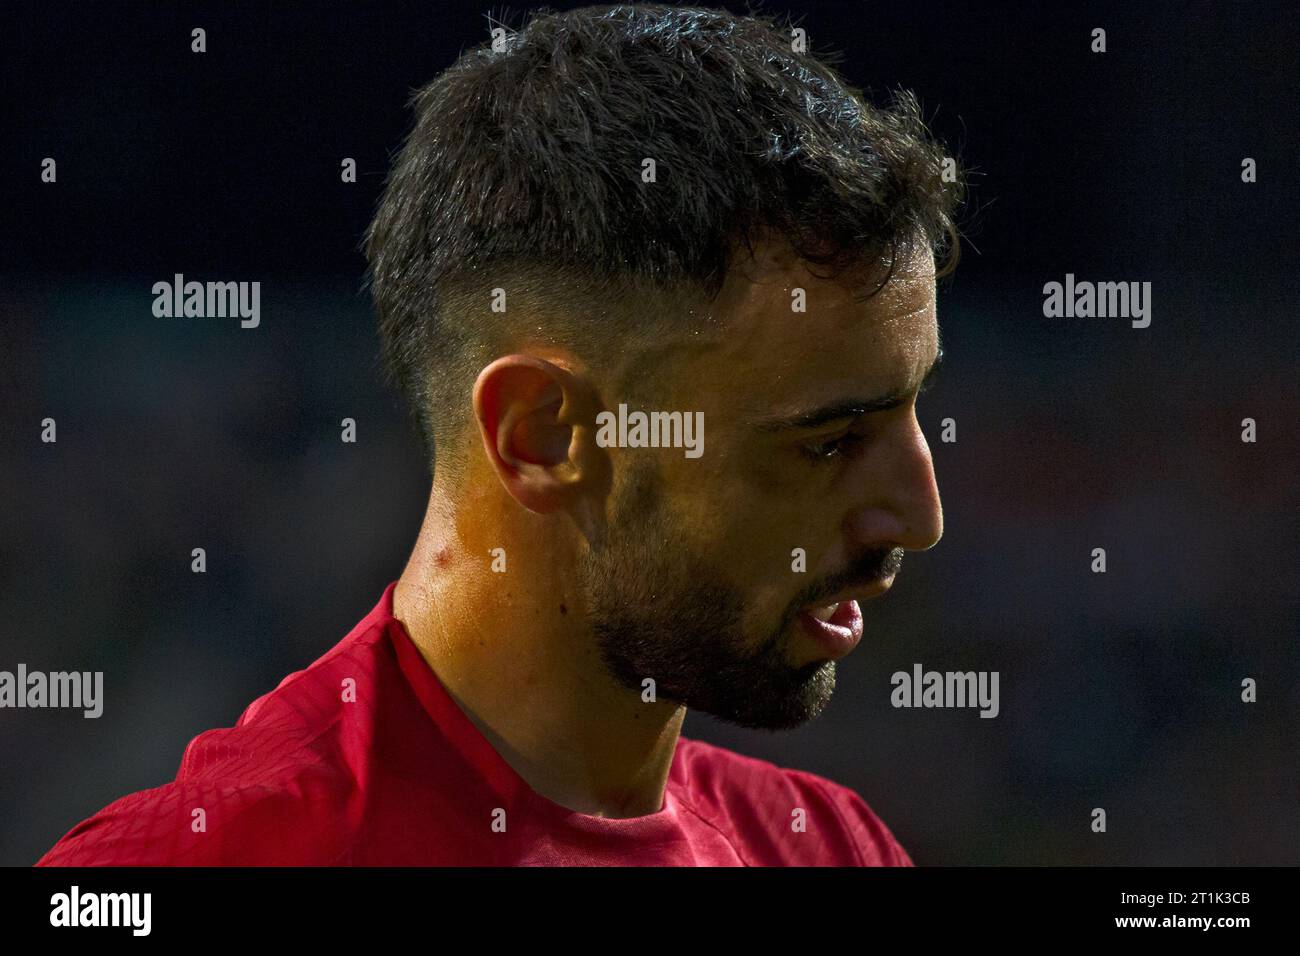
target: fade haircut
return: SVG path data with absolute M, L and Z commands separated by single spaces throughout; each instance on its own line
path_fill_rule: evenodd
M 768 17 L 742 16 L 716 10 L 633 4 L 536 13 L 519 29 L 469 51 L 411 98 L 416 122 L 398 157 L 364 241 L 385 363 L 416 417 L 430 463 L 455 474 L 463 468 L 472 383 L 485 364 L 528 341 L 564 343 L 594 367 L 662 334 L 664 326 L 689 327 L 719 290 L 737 252 L 774 233 L 831 276 L 885 255 L 890 262 L 926 246 L 940 258 L 939 276 L 952 270 L 959 250 L 953 216 L 962 192 L 961 175 L 943 177 L 945 154 L 929 135 L 914 95 L 898 91 L 889 108 L 877 108 L 824 61 L 793 49 L 791 32 Z M 492 289 L 506 290 L 506 313 L 491 311 Z M 657 182 L 642 181 L 645 159 L 655 160 Z

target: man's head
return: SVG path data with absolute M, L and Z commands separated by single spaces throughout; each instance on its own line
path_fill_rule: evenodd
M 470 52 L 415 97 L 417 119 L 368 236 L 371 275 L 389 367 L 411 400 L 436 462 L 436 482 L 456 508 L 482 510 L 482 524 L 515 526 L 521 549 L 546 552 L 547 573 L 571 588 L 572 626 L 588 630 L 610 675 L 637 693 L 652 678 L 657 695 L 749 726 L 790 727 L 819 713 L 833 688 L 836 650 L 805 623 L 799 611 L 879 591 L 898 569 L 902 549 L 930 547 L 941 535 L 941 513 L 927 446 L 915 419 L 913 398 L 939 354 L 934 298 L 935 253 L 955 252 L 952 212 L 959 194 L 909 95 L 880 111 L 772 23 L 714 11 L 661 7 L 611 7 L 540 16 L 499 44 Z M 703 454 L 688 458 L 680 448 L 610 447 L 598 439 L 597 414 L 622 406 L 703 420 Z

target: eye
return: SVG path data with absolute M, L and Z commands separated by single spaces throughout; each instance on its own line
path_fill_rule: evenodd
M 800 446 L 801 453 L 806 457 L 815 462 L 830 462 L 856 447 L 863 441 L 863 436 L 851 432 L 837 438 L 809 445 Z

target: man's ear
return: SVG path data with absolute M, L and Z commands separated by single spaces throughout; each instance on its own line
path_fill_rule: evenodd
M 503 487 L 526 508 L 542 515 L 560 509 L 569 510 L 582 527 L 604 516 L 604 504 L 613 482 L 608 453 L 595 442 L 595 419 L 600 406 L 596 391 L 586 376 L 544 359 L 519 353 L 497 358 L 480 372 L 473 389 L 473 405 L 485 451 Z M 584 531 L 597 532 L 596 528 L 584 527 Z

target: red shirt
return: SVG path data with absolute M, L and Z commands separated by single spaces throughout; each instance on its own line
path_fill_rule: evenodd
M 853 791 L 810 773 L 783 768 L 682 736 L 678 741 L 661 811 L 634 818 L 603 818 L 573 812 L 539 795 L 505 762 L 452 699 L 393 614 L 391 584 L 374 610 L 328 653 L 251 704 L 233 728 L 211 729 L 189 742 L 175 781 L 121 798 L 69 831 L 36 865 L 468 865 L 913 865 L 886 827 Z

